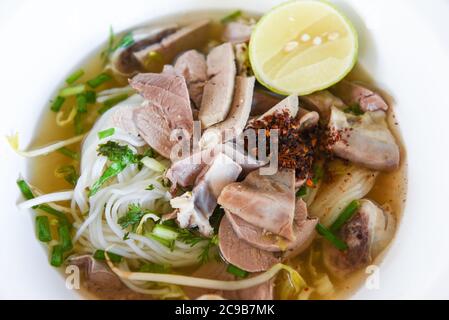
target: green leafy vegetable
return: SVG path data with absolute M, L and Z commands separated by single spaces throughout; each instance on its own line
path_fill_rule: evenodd
M 114 135 L 115 131 L 115 128 L 111 128 L 98 132 L 98 135 L 99 139 L 103 139 L 108 137 Z
M 335 232 L 339 230 L 347 221 L 351 219 L 354 214 L 356 213 L 360 206 L 360 202 L 358 200 L 354 200 L 342 211 L 338 217 L 331 226 L 329 230 L 332 232 Z
M 338 249 L 343 251 L 348 249 L 348 247 L 346 243 L 339 239 L 329 230 L 322 225 L 323 224 L 317 223 L 316 228 L 317 232 L 330 242 Z
M 64 260 L 63 255 L 64 251 L 61 245 L 57 245 L 53 247 L 50 260 L 50 264 L 55 267 L 60 267 L 62 264 Z
M 87 81 L 87 83 L 90 87 L 95 89 L 104 83 L 109 81 L 112 80 L 112 77 L 107 74 L 103 73 L 100 74 L 94 78 Z
M 103 155 L 107 157 L 112 163 L 104 172 L 100 178 L 100 179 L 95 182 L 90 191 L 89 196 L 96 194 L 103 184 L 108 180 L 114 177 L 125 169 L 127 165 L 138 162 L 138 157 L 132 151 L 128 146 L 124 146 L 120 145 L 116 142 L 112 141 L 109 141 L 105 144 L 100 145 L 97 151 L 99 155 Z
M 72 84 L 84 75 L 84 73 L 85 73 L 83 69 L 80 69 L 74 72 L 66 78 L 66 83 L 70 85 Z
M 76 152 L 69 149 L 65 147 L 63 147 L 57 150 L 57 151 L 62 154 L 70 158 L 75 160 L 79 160 L 80 158 L 79 153 Z
M 96 250 L 93 256 L 94 258 L 94 259 L 102 261 L 106 260 L 105 251 L 103 250 Z M 107 254 L 109 258 L 112 262 L 114 262 L 118 263 L 122 261 L 123 257 L 117 254 L 111 253 L 112 252 L 107 252 Z
M 55 172 L 58 177 L 62 177 L 70 184 L 74 186 L 75 186 L 78 180 L 79 176 L 74 166 L 72 165 L 65 165 L 56 169 L 56 172 Z
M 66 97 L 75 95 L 80 94 L 84 92 L 86 88 L 84 84 L 81 84 L 77 85 L 64 88 L 60 90 L 59 95 L 61 97 Z
M 62 107 L 65 101 L 65 98 L 60 96 L 57 96 L 55 100 L 53 102 L 51 106 L 51 110 L 54 112 L 59 112 Z
M 48 242 L 52 240 L 51 232 L 49 222 L 49 220 L 47 216 L 36 216 L 36 227 L 37 231 L 38 239 L 43 242 Z
M 231 264 L 229 264 L 226 270 L 227 272 L 236 276 L 240 278 L 244 278 L 248 276 L 249 273 L 248 272 L 237 267 Z
M 127 99 L 130 96 L 127 94 L 121 94 L 110 98 L 103 102 L 103 105 L 98 111 L 99 114 L 103 114 L 111 108 L 121 102 Z
M 237 10 L 227 15 L 220 20 L 222 24 L 223 23 L 227 23 L 235 20 L 241 16 L 242 15 L 242 11 L 241 10 Z
M 67 252 L 72 250 L 73 248 L 73 246 L 71 238 L 70 231 L 67 225 L 60 225 L 58 229 L 60 244 L 61 242 L 61 247 L 64 252 Z
M 198 257 L 198 260 L 203 264 L 207 263 L 210 259 L 210 250 L 214 247 L 218 245 L 218 235 L 214 235 L 212 238 L 208 239 L 208 241 L 206 245 L 201 253 Z
M 150 210 L 144 209 L 139 206 L 135 204 L 130 204 L 128 208 L 128 210 L 126 214 L 118 219 L 118 224 L 124 229 L 131 227 L 131 230 L 134 232 L 145 214 L 152 213 Z

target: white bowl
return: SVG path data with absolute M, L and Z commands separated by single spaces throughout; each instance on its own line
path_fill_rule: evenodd
M 409 185 L 407 205 L 398 233 L 380 268 L 380 289 L 372 290 L 362 287 L 353 297 L 359 299 L 378 299 L 449 298 L 449 231 L 449 212 L 447 205 L 449 175 L 447 162 L 449 154 L 447 150 L 449 105 L 449 58 L 448 24 L 449 4 L 443 0 L 425 1 L 363 1 L 337 0 L 337 4 L 354 22 L 360 34 L 361 45 L 360 61 L 380 86 L 395 98 L 396 110 L 408 152 L 409 172 Z M 65 76 L 83 59 L 106 40 L 109 24 L 119 31 L 165 15 L 180 14 L 188 16 L 190 11 L 218 9 L 232 10 L 237 8 L 262 13 L 281 1 L 235 0 L 220 1 L 178 0 L 151 1 L 141 0 L 113 1 L 95 1 L 79 0 L 70 5 L 64 1 L 14 1 L 0 2 L 0 38 L 2 42 L 0 57 L 0 111 L 0 135 L 4 136 L 16 131 L 20 132 L 22 146 L 26 146 L 32 139 L 43 111 L 56 88 L 61 84 Z M 0 298 L 50 299 L 79 298 L 78 293 L 66 289 L 64 280 L 57 270 L 50 267 L 44 250 L 35 237 L 30 212 L 19 212 L 15 205 L 20 196 L 15 184 L 19 173 L 27 174 L 26 161 L 14 154 L 2 138 L 0 145 L 0 193 L 1 203 L 0 226 Z

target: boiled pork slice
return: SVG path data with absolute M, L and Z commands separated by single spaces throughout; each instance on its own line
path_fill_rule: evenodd
M 147 103 L 134 110 L 134 119 L 138 132 L 146 142 L 160 154 L 169 159 L 173 147 L 178 141 L 173 135 L 177 131 L 182 133 L 185 138 L 190 138 L 193 132 L 193 117 L 187 88 L 184 77 L 167 74 L 146 73 L 144 74 L 139 74 L 130 80 L 130 85 L 135 89 L 147 100 Z
M 332 146 L 333 152 L 340 157 L 373 170 L 387 171 L 396 169 L 399 165 L 400 159 L 400 151 L 394 137 L 389 130 L 386 120 L 386 115 L 384 111 L 367 112 L 361 116 L 355 116 L 344 112 L 332 106 L 332 111 L 329 126 L 332 131 L 340 132 L 342 138 Z
M 234 86 L 234 82 L 236 74 L 236 70 L 235 57 L 232 45 L 229 43 L 225 43 L 212 49 L 207 58 L 207 66 L 208 80 L 205 84 L 203 94 L 199 116 L 203 129 L 207 128 L 215 124 L 224 120 L 228 114 L 230 109 L 233 96 Z
M 232 140 L 242 133 L 248 120 L 251 108 L 253 89 L 254 91 L 255 77 L 247 77 L 237 76 L 235 80 L 235 88 L 231 108 L 225 120 L 208 128 L 203 134 L 200 143 L 202 147 L 206 148 Z
M 335 96 L 327 90 L 322 91 L 316 92 L 312 94 L 300 97 L 300 101 L 304 103 L 307 109 L 310 109 L 319 113 L 320 117 L 326 122 L 329 120 L 331 113 L 331 108 L 335 107 L 341 110 L 348 108 L 341 99 Z
M 244 23 L 239 21 L 233 21 L 226 24 L 223 32 L 222 39 L 225 42 L 237 43 L 248 42 L 250 39 L 253 27 L 253 25 Z
M 195 50 L 189 50 L 180 55 L 177 59 L 174 65 L 174 69 L 178 74 L 183 75 L 186 80 L 190 97 L 196 109 L 200 109 L 202 98 L 204 86 L 207 79 L 207 65 L 205 56 L 201 53 Z
M 270 176 L 260 175 L 259 170 L 249 173 L 243 181 L 230 184 L 224 188 L 219 197 L 218 202 L 222 207 L 251 224 L 273 233 L 284 237 L 291 241 L 295 240 L 295 236 L 293 230 L 293 225 L 295 206 L 295 171 L 291 169 L 282 169 L 275 174 Z

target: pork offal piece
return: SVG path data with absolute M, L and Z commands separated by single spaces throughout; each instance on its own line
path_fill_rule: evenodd
M 251 224 L 278 235 L 282 236 L 291 241 L 295 240 L 295 236 L 293 230 L 293 223 L 295 207 L 295 171 L 291 169 L 282 169 L 275 174 L 270 176 L 260 175 L 259 170 L 253 171 L 241 182 L 232 183 L 225 187 L 218 198 L 218 202 L 222 207 Z
M 230 212 L 226 212 L 226 215 L 233 228 L 234 232 L 237 234 L 238 238 L 259 249 L 272 252 L 282 252 L 284 258 L 295 256 L 299 254 L 309 246 L 315 237 L 315 227 L 319 219 L 308 217 L 307 206 L 301 198 L 296 201 L 293 229 L 295 236 L 295 241 L 290 241 L 280 236 L 272 234 L 260 228 L 255 226 L 236 216 Z
M 208 128 L 203 134 L 200 144 L 204 147 L 213 146 L 217 144 L 226 142 L 233 139 L 242 133 L 248 120 L 251 109 L 252 98 L 255 81 L 255 77 L 247 77 L 237 76 L 235 80 L 235 88 L 231 108 L 225 120 Z
M 204 86 L 207 79 L 207 65 L 205 56 L 201 53 L 195 50 L 189 50 L 180 55 L 176 60 L 174 66 L 174 70 L 180 75 L 184 76 L 187 84 L 190 97 L 196 109 L 200 109 L 202 98 Z
M 179 142 L 172 136 L 175 130 L 181 130 L 185 137 L 190 137 L 193 132 L 193 117 L 190 105 L 189 96 L 185 80 L 182 76 L 167 74 L 146 73 L 144 74 L 139 74 L 129 81 L 131 86 L 139 92 L 147 101 L 147 103 L 134 110 L 134 119 L 138 132 L 146 142 L 160 154 L 166 158 L 170 158 L 170 154 L 173 146 Z
M 224 32 L 223 30 L 222 40 L 226 42 L 237 43 L 248 42 L 250 39 L 252 31 L 254 26 L 252 25 L 237 21 L 231 21 L 225 25 Z
M 230 109 L 233 96 L 234 86 L 234 82 L 236 74 L 236 70 L 235 57 L 232 45 L 229 43 L 225 43 L 212 49 L 207 58 L 207 66 L 208 80 L 205 84 L 203 94 L 199 116 L 203 129 L 207 128 L 215 124 L 224 120 L 228 114 Z
M 355 116 L 344 112 L 332 106 L 332 111 L 329 126 L 332 130 L 340 133 L 341 139 L 332 146 L 332 150 L 337 156 L 373 170 L 386 171 L 390 171 L 398 168 L 400 161 L 400 151 L 394 137 L 389 130 L 386 120 L 386 115 L 384 111 L 367 112 L 361 116 Z
M 338 83 L 330 88 L 331 92 L 343 100 L 347 106 L 359 105 L 361 109 L 365 112 L 369 112 L 381 110 L 386 111 L 389 109 L 388 104 L 384 100 L 378 93 L 374 92 L 358 83 L 343 80 Z
M 388 244 L 394 236 L 396 222 L 391 213 L 385 211 L 369 200 L 360 200 L 361 205 L 358 210 L 350 220 L 344 225 L 343 225 L 338 233 L 339 238 L 344 241 L 348 245 L 348 249 L 344 251 L 340 251 L 328 243 L 324 243 L 323 254 L 323 259 L 326 266 L 336 277 L 343 278 L 350 273 L 355 271 L 371 263 Z
M 171 63 L 176 56 L 182 52 L 191 49 L 201 47 L 208 39 L 209 35 L 210 19 L 195 22 L 179 29 L 175 32 L 163 38 L 160 42 L 150 46 L 148 46 L 138 51 L 134 52 L 134 56 L 144 68 L 144 70 L 152 70 L 152 66 L 156 63 L 160 63 L 160 61 L 155 61 L 150 54 L 151 52 L 155 52 L 162 58 L 165 63 Z

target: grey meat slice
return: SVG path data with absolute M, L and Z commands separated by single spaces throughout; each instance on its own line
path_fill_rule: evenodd
M 170 158 L 171 151 L 173 147 L 178 141 L 173 137 L 175 130 L 182 131 L 184 137 L 191 137 L 193 130 L 193 117 L 187 88 L 184 77 L 168 74 L 144 73 L 146 74 L 139 74 L 130 80 L 130 85 L 140 93 L 148 102 L 142 106 L 134 110 L 134 119 L 138 131 L 145 141 L 159 153 L 166 158 Z
M 222 217 L 219 229 L 219 247 L 221 254 L 225 260 L 243 270 L 250 272 L 260 272 L 265 271 L 280 261 L 280 257 L 276 257 L 274 253 L 259 249 L 250 245 L 246 242 L 240 240 L 234 231 L 230 222 L 226 215 Z
M 230 43 L 225 43 L 212 49 L 207 58 L 207 66 L 208 80 L 205 84 L 203 94 L 199 116 L 203 129 L 207 128 L 215 124 L 224 120 L 228 114 L 230 109 L 233 96 L 234 84 L 236 73 L 236 69 L 235 58 L 233 48 Z
M 226 291 L 228 290 L 220 290 L 208 289 L 193 287 L 185 287 L 183 288 L 185 292 L 190 299 L 195 299 L 204 295 L 217 295 L 229 300 L 273 300 L 274 296 L 274 278 L 264 283 L 247 289 Z M 196 270 L 192 275 L 195 277 L 227 281 L 239 280 L 237 277 L 231 274 L 226 271 L 227 265 L 224 263 L 214 261 L 203 265 Z

